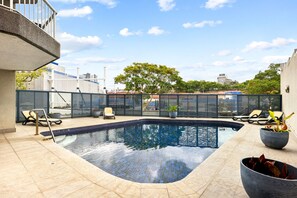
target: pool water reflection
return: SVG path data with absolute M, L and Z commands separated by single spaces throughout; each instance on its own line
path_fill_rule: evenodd
M 143 183 L 167 183 L 179 180 L 186 176 L 201 163 L 236 132 L 240 128 L 236 127 L 211 126 L 203 125 L 188 125 L 168 123 L 164 124 L 136 124 L 93 132 L 75 135 L 64 136 L 58 143 L 93 164 L 111 174 L 127 180 Z

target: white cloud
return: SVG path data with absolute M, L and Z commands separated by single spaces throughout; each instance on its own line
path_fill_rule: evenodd
M 83 58 L 78 58 L 77 61 L 85 64 L 90 63 L 116 63 L 125 61 L 127 59 L 121 58 L 112 58 L 96 57 L 85 57 Z
M 274 38 L 271 42 L 261 41 L 254 41 L 247 45 L 243 50 L 245 52 L 246 52 L 258 49 L 266 49 L 277 48 L 283 46 L 290 45 L 288 44 L 296 43 L 297 41 L 297 40 L 293 39 L 277 38 L 275 40 Z
M 272 63 L 283 63 L 289 60 L 287 59 L 290 57 L 286 56 L 266 56 L 262 58 L 262 62 L 269 64 Z
M 142 34 L 141 31 L 131 32 L 130 32 L 128 28 L 122 28 L 124 29 L 120 30 L 119 34 L 122 36 L 126 37 L 130 36 L 141 35 Z
M 110 8 L 112 8 L 116 7 L 117 3 L 116 0 L 50 0 L 54 2 L 69 3 L 73 3 L 71 4 L 78 3 L 93 2 L 94 2 L 104 5 Z
M 233 61 L 238 62 L 242 62 L 246 60 L 244 59 L 243 58 L 239 56 L 235 56 L 233 59 Z
M 227 50 L 222 50 L 218 52 L 217 55 L 220 56 L 227 56 L 231 55 L 231 51 Z
M 174 0 L 159 0 L 157 1 L 159 5 L 159 6 L 161 9 L 161 11 L 167 11 L 172 10 L 175 6 L 176 5 Z
M 233 59 L 234 63 L 233 61 L 233 65 L 238 66 L 240 64 L 251 64 L 257 62 L 253 60 L 247 60 L 239 56 L 235 56 Z
M 83 50 L 101 45 L 102 44 L 102 40 L 97 36 L 82 36 L 84 37 L 75 36 L 71 34 L 64 32 L 57 35 L 57 39 L 61 44 L 61 50 L 62 54 L 67 54 Z
M 58 16 L 63 17 L 83 17 L 88 15 L 92 13 L 93 12 L 92 8 L 88 6 L 83 6 L 85 7 L 79 8 L 69 9 L 61 10 L 58 12 Z
M 221 8 L 228 4 L 234 3 L 236 1 L 234 0 L 208 0 L 205 5 L 205 8 L 210 9 L 214 9 Z
M 211 64 L 214 66 L 225 66 L 229 64 L 229 63 L 222 61 L 216 61 Z
M 202 28 L 206 26 L 208 26 L 213 27 L 217 25 L 222 24 L 222 21 L 218 20 L 219 21 L 207 21 L 195 22 L 189 23 L 191 22 L 184 23 L 183 26 L 185 28 Z
M 164 34 L 165 32 L 165 31 L 161 29 L 157 26 L 153 26 L 155 27 L 151 27 L 148 31 L 147 33 L 151 35 L 155 35 L 155 36 Z

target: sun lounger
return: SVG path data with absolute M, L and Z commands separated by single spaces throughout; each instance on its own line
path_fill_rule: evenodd
M 26 120 L 22 122 L 22 125 L 26 125 L 29 121 L 30 122 L 36 123 L 36 113 L 34 111 L 30 111 L 28 110 L 26 111 L 21 111 L 21 112 L 23 115 L 25 119 Z M 49 123 L 51 126 L 53 123 L 58 124 L 58 125 L 62 123 L 62 120 L 59 119 L 49 118 L 47 115 Z M 47 126 L 47 122 L 45 118 L 39 117 L 38 118 L 38 123 L 42 126 Z
M 115 115 L 111 107 L 106 107 L 104 108 L 103 117 L 104 119 L 109 118 L 114 118 L 115 120 Z
M 251 123 L 251 124 L 256 122 L 257 124 L 262 125 L 269 124 L 274 122 L 273 118 L 269 115 L 268 117 L 264 117 L 252 118 L 248 119 L 248 122 Z M 275 117 L 279 120 L 281 120 L 282 116 L 283 116 L 283 112 L 279 111 L 274 111 L 274 113 Z
M 245 115 L 235 116 L 234 115 L 232 119 L 235 120 L 247 121 L 251 118 L 258 118 L 262 112 L 262 110 L 253 110 L 249 115 Z

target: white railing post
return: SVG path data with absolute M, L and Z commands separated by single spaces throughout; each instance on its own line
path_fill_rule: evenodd
M 0 6 L 2 6 L 12 11 L 17 12 L 25 17 L 31 21 L 48 34 L 54 38 L 55 38 L 56 24 L 56 20 L 55 16 L 57 13 L 53 7 L 46 1 L 48 0 L 10 0 L 4 1 L 6 0 L 0 0 Z
M 13 0 L 10 0 L 10 9 L 13 10 Z M 5 0 L 3 0 L 3 1 L 4 1 Z

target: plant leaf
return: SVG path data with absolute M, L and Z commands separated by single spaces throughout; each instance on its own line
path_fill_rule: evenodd
M 272 176 L 279 177 L 280 177 L 281 172 L 280 171 L 274 164 L 274 162 L 268 161 L 267 160 L 264 164 L 265 167 L 269 169 L 268 170 L 272 173 Z
M 290 118 L 294 115 L 294 112 L 292 113 L 288 116 L 284 118 L 284 120 L 288 120 Z
M 259 161 L 261 164 L 265 162 L 266 160 L 264 154 L 263 154 L 259 157 Z
M 286 163 L 284 163 L 281 171 L 280 177 L 283 178 L 287 178 L 288 174 L 287 166 Z

